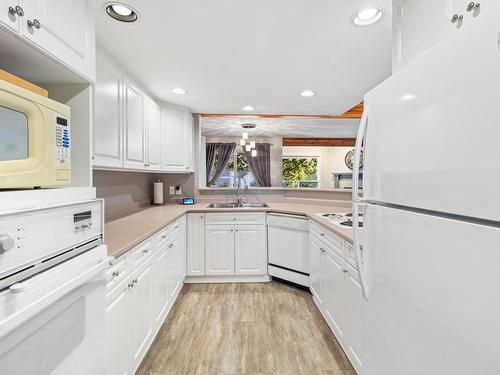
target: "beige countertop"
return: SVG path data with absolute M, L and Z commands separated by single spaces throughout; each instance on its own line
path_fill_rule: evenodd
M 239 211 L 250 212 L 254 211 L 287 213 L 304 215 L 334 232 L 344 239 L 348 241 L 352 242 L 352 230 L 342 229 L 326 220 L 316 215 L 316 213 L 322 213 L 343 212 L 350 211 L 343 205 L 320 205 L 301 203 L 293 203 L 292 202 L 268 202 L 269 208 L 240 208 L 222 209 L 206 208 L 210 204 L 206 202 L 188 206 L 176 204 L 168 204 L 161 206 L 153 206 L 136 213 L 109 222 L 105 224 L 104 242 L 108 247 L 108 255 L 118 257 L 185 214 L 191 212 L 232 212 Z

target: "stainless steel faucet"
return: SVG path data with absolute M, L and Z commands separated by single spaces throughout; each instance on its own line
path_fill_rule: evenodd
M 237 177 L 237 202 L 235 202 L 239 205 L 246 203 L 247 198 L 246 193 L 249 187 L 244 177 L 245 177 L 246 173 L 245 173 L 240 172 Z M 243 195 L 241 192 L 241 181 L 243 181 L 245 186 Z

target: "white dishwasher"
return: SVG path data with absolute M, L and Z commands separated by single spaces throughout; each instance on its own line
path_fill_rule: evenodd
M 268 271 L 269 275 L 301 285 L 309 287 L 309 221 L 307 217 L 296 215 L 273 213 L 267 214 L 268 238 Z

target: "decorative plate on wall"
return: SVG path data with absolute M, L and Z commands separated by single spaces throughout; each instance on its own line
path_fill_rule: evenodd
M 347 167 L 351 170 L 353 170 L 355 149 L 354 151 L 354 149 L 348 152 L 345 157 L 345 163 Z M 360 171 L 363 167 L 363 150 L 361 150 L 360 157 Z

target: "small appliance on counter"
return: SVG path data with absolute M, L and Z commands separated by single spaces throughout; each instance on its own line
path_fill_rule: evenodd
M 13 189 L 53 187 L 69 185 L 71 181 L 71 144 L 70 111 L 69 107 L 48 98 L 6 81 L 0 80 L 0 189 Z
M 194 198 L 195 197 L 184 197 L 182 200 L 182 204 L 185 205 L 193 205 L 195 203 Z
M 164 184 L 158 179 L 154 181 L 154 193 L 153 204 L 156 205 L 163 205 L 164 203 L 164 194 L 163 190 Z

